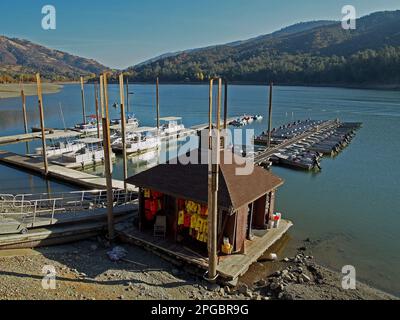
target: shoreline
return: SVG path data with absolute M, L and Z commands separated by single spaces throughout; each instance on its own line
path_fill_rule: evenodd
M 21 96 L 21 86 L 18 84 L 0 84 L 0 99 L 16 98 Z M 57 83 L 42 83 L 42 92 L 45 96 L 45 94 L 52 94 L 60 92 L 63 87 L 63 84 Z M 36 84 L 31 83 L 23 85 L 25 96 L 33 96 L 37 95 L 37 88 Z
M 0 290 L 0 299 L 7 300 L 35 299 L 56 300 L 204 300 L 262 300 L 315 299 L 319 300 L 344 299 L 386 299 L 390 300 L 398 298 L 361 283 L 357 282 L 357 290 L 342 290 L 336 273 L 318 265 L 309 257 L 302 253 L 295 257 L 273 262 L 277 270 L 250 284 L 240 279 L 236 288 L 207 283 L 201 277 L 192 275 L 183 267 L 177 267 L 150 252 L 135 246 L 120 244 L 127 252 L 126 258 L 117 262 L 110 261 L 106 253 L 111 249 L 109 243 L 102 238 L 98 237 L 87 240 L 63 245 L 32 250 L 0 252 L 0 279 L 2 283 Z M 56 272 L 57 290 L 41 290 L 42 265 L 54 265 Z

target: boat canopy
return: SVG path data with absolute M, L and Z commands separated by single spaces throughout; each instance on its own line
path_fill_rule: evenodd
M 182 120 L 182 117 L 179 117 L 172 116 L 168 117 L 164 117 L 159 119 L 161 121 L 169 122 L 173 121 L 177 121 Z
M 82 138 L 84 139 L 75 140 L 78 142 L 88 144 L 93 144 L 102 143 L 103 141 L 102 139 L 94 138 Z

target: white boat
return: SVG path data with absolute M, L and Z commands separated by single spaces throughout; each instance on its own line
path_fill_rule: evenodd
M 75 165 L 78 167 L 84 167 L 100 163 L 104 161 L 104 152 L 103 143 L 102 139 L 92 138 L 83 138 L 85 139 L 76 140 L 76 143 L 84 143 L 85 147 L 75 152 L 66 153 L 62 155 L 62 162 L 68 164 L 71 166 Z M 112 153 L 111 157 L 115 159 L 115 154 Z
M 97 132 L 97 123 L 94 121 L 90 121 L 92 122 L 84 123 L 83 123 L 75 125 L 75 128 L 76 130 L 85 134 L 90 133 Z M 100 131 L 102 128 L 102 126 L 100 122 Z
M 66 153 L 76 152 L 83 148 L 85 148 L 85 144 L 81 142 L 75 141 L 52 141 L 51 144 L 46 147 L 46 153 L 48 158 L 52 157 L 59 156 Z M 35 149 L 35 153 L 38 155 L 42 155 L 43 151 L 42 147 L 40 147 Z
M 126 118 L 126 123 L 129 127 L 134 128 L 138 128 L 139 126 L 139 120 L 132 114 L 128 114 Z M 112 120 L 111 121 L 111 125 L 121 125 L 121 119 L 114 119 Z
M 163 117 L 165 118 L 160 118 L 160 122 L 163 122 L 160 128 L 160 135 L 165 136 L 177 134 L 183 130 L 185 129 L 185 127 L 181 122 L 182 118 L 180 117 Z
M 253 116 L 253 119 L 257 121 L 259 121 L 263 119 L 263 116 L 261 115 L 257 115 Z
M 134 154 L 138 154 L 158 149 L 161 145 L 161 140 L 159 135 L 157 135 L 157 129 L 149 127 L 142 127 L 128 133 L 126 139 L 126 151 L 128 155 Z M 119 153 L 123 151 L 122 137 L 115 139 L 112 144 L 112 148 L 114 152 Z

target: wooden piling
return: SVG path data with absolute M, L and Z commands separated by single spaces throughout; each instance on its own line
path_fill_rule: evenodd
M 40 116 L 41 134 L 42 144 L 42 152 L 44 164 L 44 175 L 48 176 L 48 163 L 47 154 L 46 143 L 45 128 L 44 119 L 43 104 L 42 91 L 40 74 L 38 73 L 36 74 L 37 86 L 38 102 L 39 106 Z
M 223 129 L 226 130 L 227 128 L 227 121 L 228 103 L 228 83 L 226 79 L 224 81 L 224 90 L 225 88 L 224 97 L 224 124 Z
M 220 122 L 222 83 L 222 79 L 218 79 L 218 90 L 217 113 L 217 130 L 213 131 L 212 120 L 212 109 L 213 87 L 213 79 L 210 80 L 209 101 L 209 134 L 211 143 L 209 149 L 208 180 L 208 207 L 209 211 L 208 220 L 208 253 L 209 257 L 208 276 L 208 281 L 215 281 L 217 277 L 217 267 L 218 263 L 217 256 L 217 236 L 218 202 L 219 167 L 220 153 Z
M 24 127 L 25 133 L 28 133 L 29 129 L 28 128 L 27 114 L 26 109 L 26 97 L 24 93 L 23 85 L 22 84 L 21 90 L 22 108 L 23 115 Z
M 129 93 L 129 81 L 127 76 L 126 81 L 126 110 L 129 114 L 130 110 L 130 106 Z
M 100 140 L 101 135 L 100 130 L 100 120 L 99 109 L 98 92 L 98 85 L 96 81 L 94 84 L 95 106 L 96 119 L 97 131 L 97 135 Z
M 157 76 L 156 83 L 156 105 L 157 121 L 157 129 L 160 129 L 160 120 L 159 103 L 159 79 Z
M 85 100 L 84 87 L 84 80 L 82 76 L 80 78 L 81 87 L 81 91 L 82 109 L 83 123 L 85 124 L 87 123 L 86 112 Z
M 273 88 L 273 84 L 271 81 L 270 85 L 269 96 L 269 108 L 268 125 L 268 138 L 267 147 L 270 148 L 271 146 L 271 138 L 272 132 L 271 134 L 272 126 L 272 98 Z
M 103 119 L 102 117 L 103 139 L 104 157 L 105 167 L 105 171 L 107 194 L 107 206 L 108 228 L 108 238 L 111 242 L 115 238 L 114 231 L 114 224 L 113 203 L 112 180 L 112 170 L 111 153 L 110 130 L 110 126 L 108 108 L 107 76 L 105 73 L 103 76 L 103 88 L 104 92 L 102 93 L 104 97 L 105 107 L 105 111 Z
M 104 118 L 104 79 L 102 74 L 100 77 L 100 98 L 101 114 L 101 118 Z
M 122 72 L 119 77 L 120 93 L 121 115 L 121 123 L 122 145 L 123 166 L 124 182 L 124 188 L 126 192 L 127 190 L 127 184 L 126 180 L 128 177 L 127 161 L 126 140 L 126 124 L 125 107 L 124 102 L 125 104 L 124 91 L 124 80 Z

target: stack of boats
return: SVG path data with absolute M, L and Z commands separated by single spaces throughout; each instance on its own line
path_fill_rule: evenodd
M 349 144 L 355 135 L 355 131 L 361 126 L 361 123 L 342 123 L 337 120 L 332 121 L 308 120 L 303 121 L 299 121 L 274 129 L 271 134 L 271 147 L 275 152 L 268 158 L 272 163 L 278 165 L 286 166 L 297 169 L 308 170 L 321 169 L 320 160 L 324 155 L 333 156 L 338 153 Z M 262 144 L 268 140 L 267 135 L 264 133 L 255 139 L 256 143 Z

